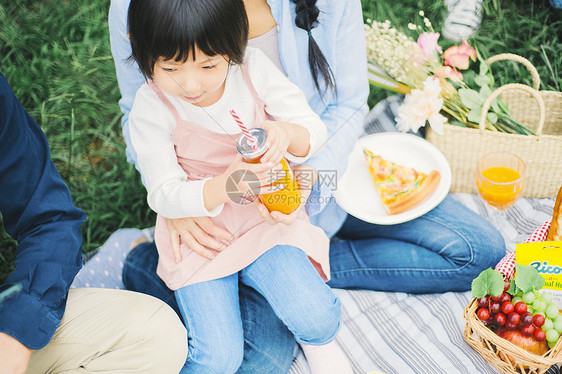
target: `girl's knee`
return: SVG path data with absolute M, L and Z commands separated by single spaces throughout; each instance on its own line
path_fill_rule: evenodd
M 323 308 L 316 308 L 310 311 L 298 330 L 294 331 L 295 336 L 298 342 L 306 344 L 318 345 L 327 343 L 334 339 L 340 327 L 341 321 L 341 307 L 340 300 L 334 294 L 334 296 L 329 305 Z

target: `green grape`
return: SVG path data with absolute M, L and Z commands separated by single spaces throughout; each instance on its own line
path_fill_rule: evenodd
M 557 319 L 559 312 L 558 306 L 555 304 L 552 303 L 548 305 L 545 310 L 546 312 L 546 316 L 547 316 L 552 319 Z
M 554 323 L 553 328 L 560 333 L 561 331 L 562 333 L 562 319 L 557 319 Z
M 534 300 L 532 305 L 534 309 L 538 310 L 542 310 L 546 308 L 546 303 L 538 298 Z
M 534 300 L 535 302 L 536 297 L 534 293 L 535 292 L 529 291 L 531 292 L 524 293 L 522 296 L 522 300 L 529 305 L 533 304 Z
M 553 299 L 553 297 L 552 293 L 546 291 L 541 294 L 541 299 L 547 303 L 547 304 L 551 304 Z
M 559 333 L 559 332 L 554 329 L 549 329 L 551 330 L 546 331 L 546 337 L 547 341 L 552 342 L 556 342 L 558 339 L 560 334 Z
M 545 331 L 546 331 L 550 330 L 554 328 L 554 324 L 552 320 L 548 318 L 545 318 L 545 322 L 543 326 L 541 328 Z
M 553 346 L 555 346 L 557 342 L 555 341 L 553 342 L 547 341 L 549 348 L 551 348 L 551 349 L 555 347 Z
M 511 302 L 515 305 L 517 302 L 522 301 L 523 301 L 521 297 L 519 296 L 515 296 L 513 297 Z

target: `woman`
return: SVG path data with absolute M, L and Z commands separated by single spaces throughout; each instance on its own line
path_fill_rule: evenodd
M 332 199 L 333 177 L 343 175 L 349 154 L 363 129 L 363 120 L 367 110 L 368 84 L 361 4 L 359 0 L 244 0 L 250 24 L 250 45 L 260 48 L 304 92 L 311 107 L 322 118 L 328 129 L 328 140 L 322 152 L 298 168 L 314 182 L 312 189 L 305 188 L 305 194 L 310 194 L 306 208 L 313 223 L 323 229 L 332 240 L 330 247 L 331 280 L 328 284 L 333 287 L 424 293 L 468 290 L 471 282 L 483 269 L 495 265 L 505 253 L 505 245 L 500 234 L 486 221 L 450 197 L 425 215 L 407 223 L 390 226 L 373 225 L 348 215 Z M 259 320 L 249 314 L 243 317 L 251 323 L 245 324 L 246 348 L 242 372 L 283 372 L 289 369 L 283 352 L 289 352 L 294 343 L 260 296 L 250 289 L 243 289 L 243 313 L 258 310 Z M 120 104 L 124 115 L 122 121 L 129 162 L 136 162 L 128 137 L 128 116 L 136 90 L 145 82 L 138 69 L 126 61 L 130 54 L 130 46 L 126 34 L 126 15 L 129 0 L 112 0 L 109 18 L 111 42 L 122 97 Z M 153 242 L 140 245 L 128 256 L 123 275 L 127 287 L 171 301 L 170 293 L 155 274 L 157 255 Z M 168 221 L 168 226 L 175 234 L 174 242 L 185 241 L 201 251 L 220 248 L 220 241 L 228 238 L 231 234 L 209 222 L 207 216 Z M 260 211 L 272 224 L 292 221 L 292 216 L 273 216 L 265 211 Z M 269 336 L 261 335 L 256 323 L 275 327 Z M 271 370 L 265 368 L 266 363 L 274 366 Z

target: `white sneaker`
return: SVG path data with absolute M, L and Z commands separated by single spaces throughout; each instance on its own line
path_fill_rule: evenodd
M 444 24 L 442 31 L 442 35 L 446 38 L 456 42 L 460 42 L 471 37 L 480 25 L 482 18 L 482 0 L 444 0 L 449 12 Z

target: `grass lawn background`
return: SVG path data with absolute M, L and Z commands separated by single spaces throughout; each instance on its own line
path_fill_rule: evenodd
M 113 231 L 123 227 L 147 227 L 153 225 L 155 217 L 146 204 L 144 188 L 134 167 L 126 162 L 120 124 L 119 93 L 110 48 L 107 21 L 110 0 L 93 0 L 85 3 L 67 0 L 18 1 L 0 1 L 0 71 L 6 76 L 22 105 L 43 128 L 49 141 L 54 162 L 70 189 L 76 205 L 86 212 L 88 220 L 83 226 L 83 246 L 86 253 L 101 245 Z M 484 18 L 480 30 L 472 41 L 485 57 L 504 52 L 516 53 L 529 59 L 537 68 L 542 79 L 541 90 L 559 90 L 562 85 L 562 40 L 562 11 L 551 8 L 546 0 L 489 0 L 485 1 Z M 446 12 L 443 2 L 426 0 L 362 0 L 365 18 L 383 21 L 387 19 L 408 33 L 407 24 L 418 19 L 417 12 L 423 9 L 436 30 L 440 31 Z M 516 82 L 530 84 L 530 77 L 523 67 L 513 63 L 497 63 L 493 70 L 502 83 Z M 12 264 L 15 258 L 15 244 L 2 229 L 0 220 L 0 280 L 13 270 Z M 371 106 L 388 94 L 373 88 L 368 102 Z

